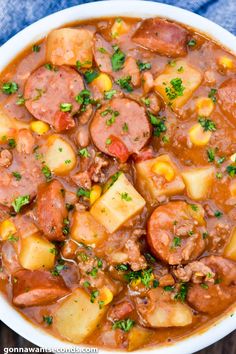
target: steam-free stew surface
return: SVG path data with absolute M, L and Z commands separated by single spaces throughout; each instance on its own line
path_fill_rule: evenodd
M 0 240 L 1 263 L 0 282 L 2 291 L 15 308 L 29 320 L 63 340 L 108 348 L 117 348 L 131 351 L 144 347 L 174 342 L 210 325 L 223 313 L 230 310 L 236 299 L 236 233 L 234 229 L 236 218 L 236 137 L 235 131 L 236 107 L 236 58 L 208 38 L 179 24 L 160 18 L 144 19 L 100 19 L 53 31 L 40 43 L 36 43 L 17 58 L 1 73 L 0 114 Z

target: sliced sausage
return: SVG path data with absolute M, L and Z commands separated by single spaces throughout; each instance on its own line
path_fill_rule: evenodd
M 133 305 L 130 301 L 126 300 L 122 301 L 113 305 L 112 306 L 109 310 L 107 316 L 111 321 L 120 320 L 121 320 L 129 316 L 132 311 L 134 310 L 134 306 Z
M 11 165 L 12 161 L 12 154 L 9 150 L 5 149 L 1 151 L 0 152 L 0 166 L 3 167 L 9 167 Z
M 213 282 L 210 275 L 208 277 L 208 281 L 205 281 L 204 284 L 192 284 L 189 288 L 187 300 L 193 308 L 200 312 L 211 314 L 219 313 L 227 308 L 231 304 L 236 300 L 236 262 L 227 259 L 219 256 L 209 256 L 201 259 L 202 263 L 210 268 L 215 275 Z
M 52 241 L 61 241 L 65 239 L 63 232 L 64 220 L 67 216 L 67 211 L 65 203 L 64 192 L 62 184 L 58 180 L 53 180 L 52 182 L 41 185 L 38 190 L 37 205 L 37 213 L 39 226 L 47 238 Z
M 184 28 L 177 24 L 171 22 L 164 19 L 156 18 L 144 20 L 133 36 L 133 41 L 138 44 L 150 50 L 166 56 L 176 57 L 185 56 L 187 53 L 187 48 L 186 48 L 188 32 Z
M 35 143 L 35 139 L 31 132 L 27 129 L 20 129 L 17 133 L 16 144 L 16 148 L 19 153 L 31 154 L 33 151 L 33 150 Z
M 200 205 L 197 205 L 198 211 L 194 211 L 190 205 L 182 201 L 173 201 L 161 206 L 157 207 L 152 214 L 148 222 L 148 226 L 147 241 L 154 255 L 158 258 L 172 265 L 184 263 L 197 258 L 204 250 L 205 246 L 205 242 L 202 235 L 206 231 L 205 226 L 205 222 L 203 218 L 204 212 Z
M 32 73 L 26 82 L 24 96 L 26 100 L 25 104 L 27 108 L 34 117 L 50 124 L 55 127 L 58 131 L 72 128 L 75 124 L 71 115 L 79 109 L 79 105 L 75 100 L 75 96 L 79 94 L 84 87 L 83 81 L 79 73 L 78 73 L 73 69 L 68 67 L 62 66 L 55 69 L 49 70 L 43 66 Z M 60 106 L 63 103 L 67 103 L 72 104 L 72 112 L 60 112 Z M 61 120 L 67 120 L 65 125 Z
M 25 155 L 14 152 L 14 163 L 7 169 L 0 166 L 0 204 L 10 207 L 15 198 L 22 196 L 29 195 L 30 199 L 34 198 L 37 192 L 38 185 L 42 183 L 46 179 L 43 175 L 38 161 L 31 155 Z M 21 177 L 20 179 L 15 178 L 13 174 L 14 172 L 18 172 Z
M 151 135 L 151 127 L 145 112 L 144 108 L 134 101 L 126 98 L 117 98 L 112 100 L 107 104 L 103 105 L 100 110 L 97 111 L 90 126 L 90 132 L 93 140 L 98 149 L 109 155 L 117 157 L 123 162 L 127 161 L 128 156 L 134 153 L 138 153 L 148 141 Z
M 58 299 L 68 294 L 69 291 L 65 284 L 63 280 L 60 276 L 54 276 L 49 272 L 36 270 L 34 271 L 27 270 L 23 269 L 25 270 L 20 270 L 14 274 L 13 289 L 13 304 L 17 306 L 24 307 L 46 305 L 50 304 L 54 302 Z
M 100 34 L 96 34 L 94 38 L 94 47 L 93 49 L 95 62 L 100 71 L 107 73 L 112 73 L 112 69 L 111 58 L 113 51 L 111 44 L 104 39 Z
M 235 124 L 236 116 L 236 78 L 231 78 L 227 80 L 223 82 L 223 83 L 218 90 L 218 102 L 222 110 L 228 117 L 232 119 L 233 117 L 233 121 Z
M 1 222 L 9 217 L 9 212 L 10 212 L 9 208 L 4 205 L 1 205 L 0 203 L 0 222 Z

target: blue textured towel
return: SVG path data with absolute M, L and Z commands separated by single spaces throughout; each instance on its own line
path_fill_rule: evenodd
M 19 31 L 30 24 L 43 17 L 56 11 L 82 3 L 86 3 L 99 0 L 0 0 L 0 45 L 2 44 Z M 236 0 L 159 0 L 159 2 L 178 6 L 189 10 L 204 16 L 219 24 L 236 35 Z

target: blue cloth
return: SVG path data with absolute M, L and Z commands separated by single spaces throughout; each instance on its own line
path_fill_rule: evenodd
M 25 27 L 39 19 L 62 9 L 82 3 L 86 3 L 99 0 L 0 0 L 0 46 L 11 37 Z M 202 15 L 216 22 L 236 35 L 236 0 L 158 0 L 160 2 L 181 7 Z

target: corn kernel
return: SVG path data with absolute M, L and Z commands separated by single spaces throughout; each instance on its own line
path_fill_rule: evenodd
M 106 287 L 104 287 L 100 290 L 99 301 L 102 301 L 104 305 L 106 305 L 110 303 L 113 299 L 113 294 L 109 288 L 105 286 Z
M 233 60 L 230 58 L 226 56 L 223 56 L 219 58 L 218 61 L 219 65 L 223 67 L 225 69 L 232 69 L 234 65 Z
M 17 230 L 16 230 L 15 226 L 11 220 L 9 219 L 8 219 L 1 222 L 0 227 L 0 236 L 1 240 L 7 240 L 9 236 L 15 234 Z
M 119 18 L 115 20 L 113 25 L 111 29 L 111 34 L 112 38 L 116 38 L 128 32 L 130 27 L 130 26 L 125 23 L 126 22 Z
M 209 131 L 204 131 L 202 127 L 198 122 L 197 124 L 196 124 L 190 128 L 189 133 L 190 140 L 194 145 L 198 146 L 202 146 L 207 145 L 210 140 L 211 136 L 212 133 Z
M 112 89 L 112 81 L 109 76 L 110 75 L 104 74 L 106 73 L 101 73 L 97 78 L 93 80 L 92 85 L 97 87 L 100 92 L 103 93 L 105 92 L 103 91 L 108 91 Z
M 233 162 L 236 162 L 236 153 L 235 153 L 229 157 L 231 158 L 229 159 Z
M 174 179 L 175 175 L 175 171 L 174 170 L 170 164 L 166 162 L 158 161 L 152 167 L 152 172 L 154 172 L 156 174 L 164 176 L 167 181 L 169 182 Z
M 99 185 L 94 185 L 91 190 L 90 193 L 90 204 L 93 205 L 97 199 L 101 196 L 102 190 L 101 186 Z
M 235 179 L 233 180 L 232 180 L 229 187 L 231 196 L 234 197 L 236 197 L 236 179 Z
M 138 279 L 132 280 L 131 285 L 133 287 L 135 287 L 141 284 L 141 280 L 139 277 Z
M 210 98 L 206 97 L 202 97 L 197 100 L 196 105 L 197 112 L 199 116 L 209 117 L 213 111 L 214 107 L 214 103 L 213 102 Z
M 42 135 L 46 133 L 47 131 L 48 133 L 49 128 L 50 128 L 48 124 L 42 121 L 34 121 L 30 123 L 30 127 L 32 131 L 40 135 Z

